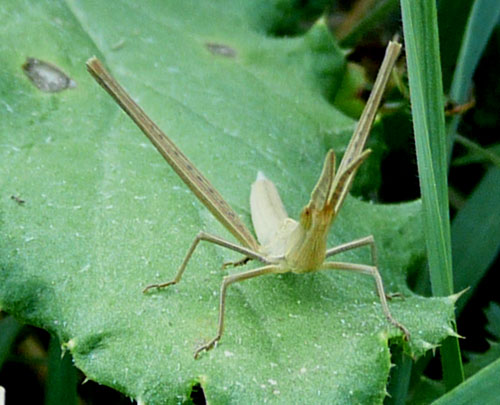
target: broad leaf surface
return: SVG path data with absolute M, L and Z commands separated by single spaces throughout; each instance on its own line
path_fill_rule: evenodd
M 259 169 L 275 182 L 290 214 L 295 217 L 307 202 L 326 152 L 331 146 L 341 155 L 355 124 L 326 101 L 334 98 L 344 75 L 344 56 L 322 23 L 315 24 L 303 37 L 279 38 L 266 34 L 273 25 L 279 25 L 283 9 L 292 10 L 293 1 L 50 1 L 4 0 L 0 5 L 0 272 L 0 307 L 24 321 L 42 327 L 57 335 L 88 377 L 146 403 L 181 402 L 188 398 L 191 385 L 199 381 L 211 403 L 379 403 L 383 400 L 390 364 L 389 339 L 402 343 L 400 332 L 386 323 L 371 278 L 339 271 L 262 277 L 229 287 L 226 331 L 219 346 L 195 361 L 192 350 L 216 334 L 219 288 L 223 275 L 240 269 L 219 270 L 223 261 L 238 259 L 237 255 L 206 244 L 198 248 L 180 285 L 144 296 L 143 286 L 172 278 L 195 234 L 201 229 L 232 239 L 193 196 L 134 125 L 88 75 L 84 63 L 95 53 L 150 115 L 208 177 L 249 226 L 249 188 Z M 449 334 L 455 297 L 429 299 L 414 295 L 406 286 L 406 273 L 423 260 L 419 202 L 385 206 L 349 198 L 330 233 L 331 246 L 374 233 L 379 251 L 380 269 L 388 292 L 403 292 L 405 300 L 395 299 L 389 304 L 394 316 L 409 328 L 413 337 L 405 349 L 417 355 L 434 346 Z M 45 94 L 32 84 L 20 67 L 29 56 L 55 64 L 78 84 L 76 88 Z M 377 180 L 377 159 L 372 157 L 358 180 L 368 187 Z M 370 263 L 367 248 L 344 254 L 341 260 Z

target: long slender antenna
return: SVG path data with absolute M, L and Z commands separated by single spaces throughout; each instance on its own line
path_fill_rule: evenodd
M 120 106 L 132 119 L 167 161 L 177 174 L 197 197 L 240 243 L 249 248 L 257 251 L 258 243 L 236 213 L 199 170 L 190 161 L 182 152 L 161 130 L 132 99 L 128 94 L 104 67 L 96 57 L 92 57 L 87 62 L 87 69 L 95 79 L 116 101 Z
M 343 173 L 354 159 L 361 155 L 363 151 L 383 95 L 394 65 L 399 56 L 401 50 L 401 46 L 398 42 L 390 41 L 385 54 L 384 59 L 380 68 L 372 91 L 360 118 L 353 135 L 346 149 L 337 171 L 337 176 L 342 176 Z M 338 212 L 349 190 L 356 173 L 354 170 L 343 184 L 335 184 L 330 194 L 338 193 L 338 199 L 335 203 L 334 211 Z M 343 190 L 334 190 L 339 187 Z

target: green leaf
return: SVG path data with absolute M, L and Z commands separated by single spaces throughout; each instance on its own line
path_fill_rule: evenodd
M 496 167 L 490 167 L 477 187 L 472 193 L 465 204 L 457 214 L 452 223 L 452 239 L 454 270 L 454 283 L 458 291 L 468 288 L 474 290 L 481 280 L 490 266 L 497 256 L 500 244 L 500 195 L 492 190 L 500 190 L 500 169 Z M 461 312 L 471 295 L 471 291 L 467 291 L 464 295 L 464 299 L 460 300 L 456 309 Z
M 479 397 L 481 404 L 487 405 L 494 405 L 498 403 L 498 399 L 500 395 L 500 388 L 498 382 L 500 378 L 500 357 L 495 362 L 484 368 L 472 377 L 468 379 L 451 391 L 432 403 L 434 405 L 445 405 L 449 404 L 458 405 L 476 403 Z
M 259 169 L 275 182 L 291 215 L 295 218 L 308 200 L 328 147 L 343 152 L 355 124 L 325 101 L 336 93 L 343 77 L 345 59 L 322 22 L 316 23 L 303 37 L 283 38 L 267 36 L 265 28 L 278 25 L 280 1 L 192 1 L 146 2 L 48 1 L 8 0 L 0 4 L 2 24 L 0 91 L 0 307 L 26 322 L 45 328 L 58 337 L 88 378 L 112 387 L 139 401 L 148 403 L 181 402 L 187 398 L 193 385 L 200 384 L 209 403 L 261 403 L 270 400 L 292 403 L 298 398 L 317 403 L 382 403 L 391 362 L 388 341 L 401 342 L 400 332 L 386 323 L 371 279 L 361 275 L 331 272 L 263 277 L 230 287 L 228 294 L 225 333 L 218 347 L 194 361 L 193 349 L 215 335 L 222 262 L 239 258 L 231 253 L 210 245 L 199 246 L 180 285 L 152 294 L 141 294 L 145 285 L 171 278 L 199 229 L 230 238 L 226 232 L 195 199 L 139 131 L 84 70 L 87 57 L 97 54 L 140 104 L 193 161 L 249 224 L 249 188 Z M 423 298 L 410 292 L 405 283 L 407 269 L 422 260 L 423 250 L 419 202 L 383 206 L 349 198 L 330 234 L 330 245 L 373 234 L 377 242 L 381 272 L 388 292 L 402 292 L 406 297 L 389 303 L 394 316 L 409 328 L 413 337 L 405 349 L 417 357 L 453 332 L 450 326 L 456 297 Z M 77 84 L 58 93 L 45 93 L 35 87 L 20 68 L 29 56 L 54 64 Z M 369 252 L 362 249 L 344 254 L 340 259 L 369 264 Z
M 465 367 L 465 371 L 468 376 L 470 376 L 478 372 L 485 367 L 492 363 L 500 357 L 500 306 L 493 302 L 486 311 L 486 315 L 488 320 L 488 324 L 486 328 L 495 340 L 493 341 L 489 341 L 490 347 L 483 353 L 469 353 L 469 361 Z

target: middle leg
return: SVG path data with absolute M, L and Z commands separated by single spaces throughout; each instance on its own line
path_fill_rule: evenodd
M 224 328 L 224 317 L 225 309 L 226 291 L 228 286 L 236 282 L 237 282 L 267 274 L 280 272 L 280 266 L 273 264 L 265 266 L 245 272 L 224 277 L 220 292 L 220 300 L 219 315 L 218 328 L 216 337 L 211 340 L 197 349 L 194 354 L 195 359 L 199 356 L 200 352 L 212 349 L 222 336 Z

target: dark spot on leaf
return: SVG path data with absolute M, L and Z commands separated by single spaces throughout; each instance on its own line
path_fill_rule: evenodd
M 77 83 L 73 80 L 57 67 L 47 62 L 34 58 L 28 58 L 22 66 L 23 71 L 36 87 L 43 92 L 58 92 L 70 88 L 75 88 Z
M 236 50 L 235 49 L 223 44 L 215 43 L 205 43 L 206 48 L 213 54 L 230 58 L 234 58 L 237 54 Z

